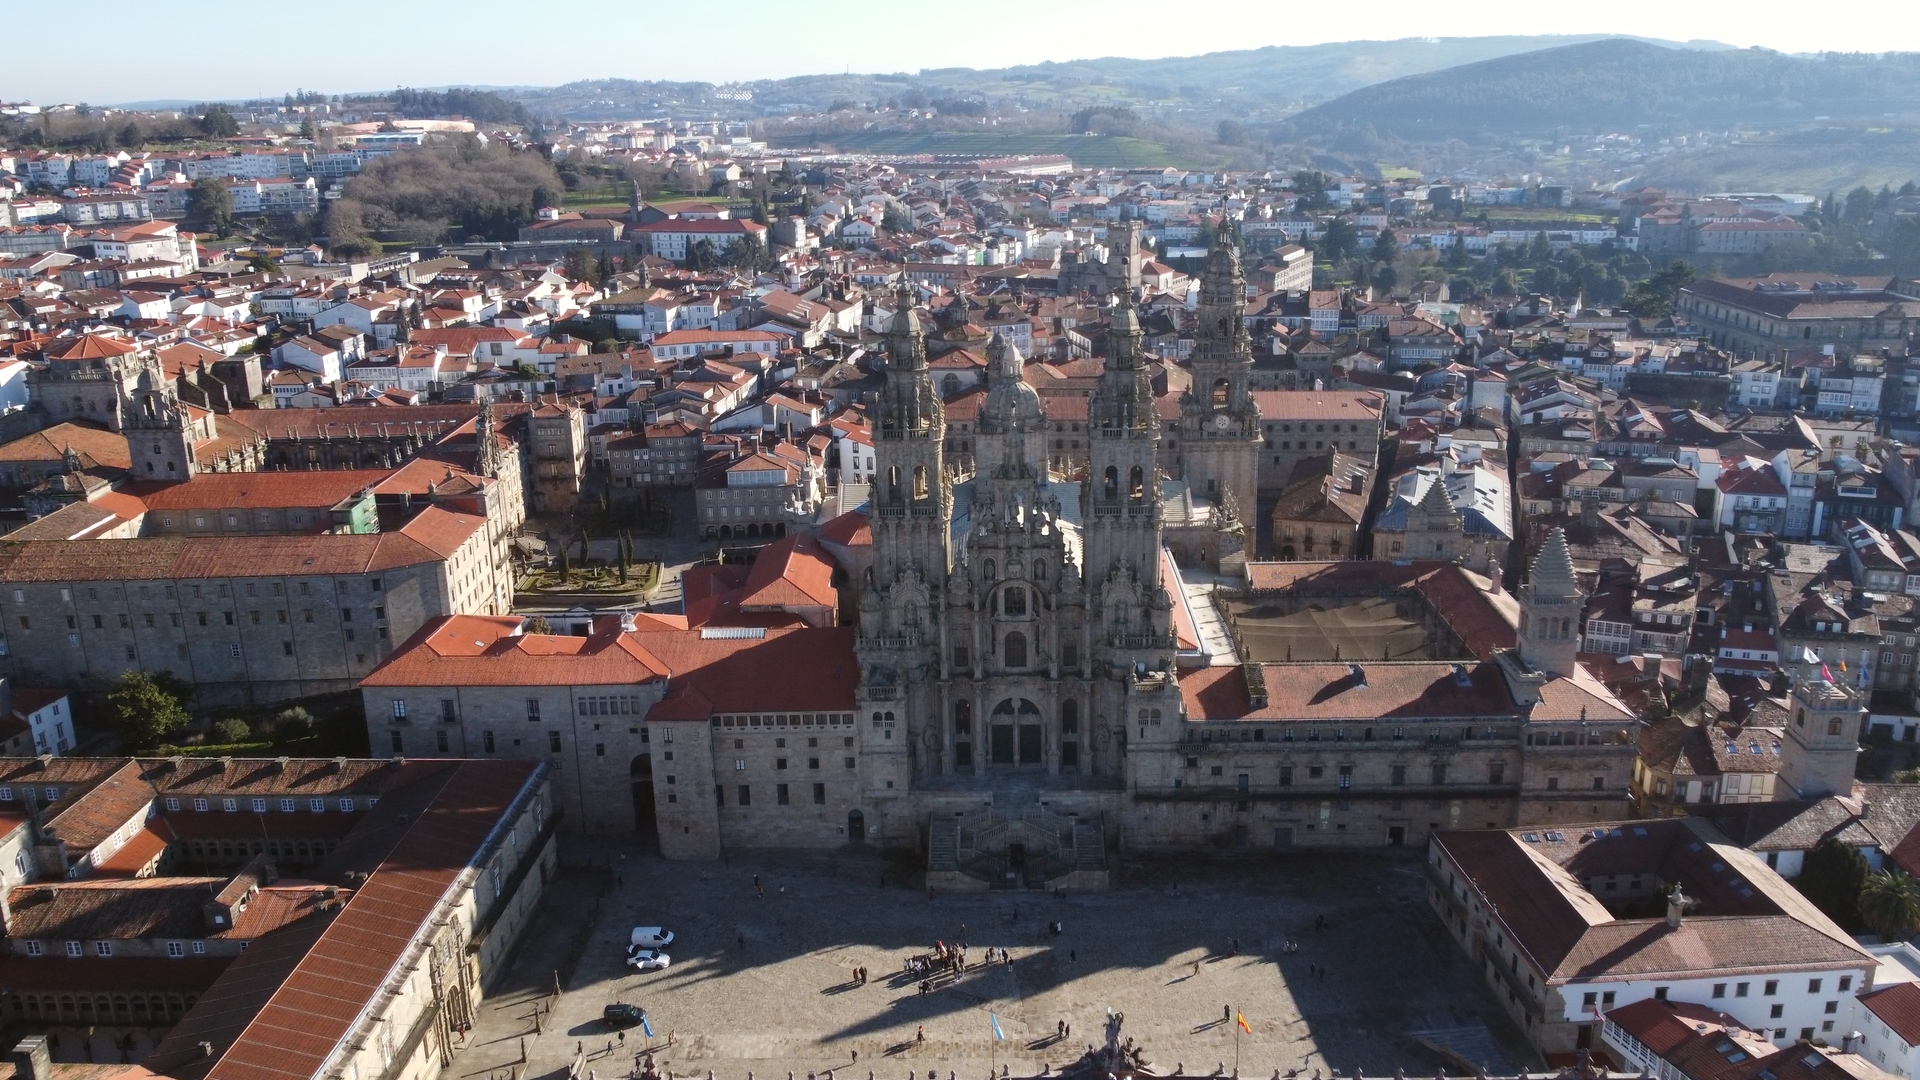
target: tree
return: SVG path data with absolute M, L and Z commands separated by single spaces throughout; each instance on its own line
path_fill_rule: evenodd
M 1216 127 L 1216 135 L 1217 141 L 1225 145 L 1240 145 L 1246 141 L 1247 132 L 1244 124 L 1237 120 L 1231 119 L 1222 119 Z
M 550 621 L 544 616 L 536 615 L 529 619 L 525 627 L 525 633 L 539 635 L 553 635 L 553 627 Z
M 691 270 L 706 270 L 714 268 L 719 263 L 719 254 L 711 240 L 703 238 L 689 245 L 685 262 L 686 267 Z
M 239 134 L 239 124 L 225 105 L 211 104 L 197 119 L 196 124 L 202 134 L 210 138 L 223 139 L 231 138 Z
M 227 718 L 214 723 L 214 733 L 222 745 L 231 745 L 245 742 L 252 736 L 252 730 L 244 720 L 236 718 Z
M 137 670 L 124 673 L 106 699 L 111 723 L 128 749 L 136 751 L 151 750 L 166 736 L 185 727 L 191 719 L 182 698 L 170 689 L 168 683 L 178 686 L 179 681 L 166 672 L 164 679 Z
M 195 180 L 191 186 L 187 207 L 187 218 L 196 228 L 215 232 L 221 239 L 230 235 L 233 227 L 233 202 L 231 193 L 222 178 L 208 176 Z
M 303 707 L 295 706 L 278 712 L 274 719 L 274 732 L 282 740 L 302 737 L 312 733 L 317 723 L 316 718 Z
M 1357 251 L 1358 245 L 1357 233 L 1350 220 L 1343 216 L 1331 219 L 1318 240 L 1318 254 L 1331 262 L 1340 262 L 1352 256 Z
M 134 121 L 130 121 L 121 128 L 118 137 L 119 144 L 123 147 L 130 149 L 137 149 L 143 145 L 145 140 L 145 134 L 139 123 Z
M 1804 896 L 1843 927 L 1859 926 L 1861 892 L 1870 871 L 1866 860 L 1856 849 L 1830 838 L 1806 856 L 1800 875 L 1792 882 Z
M 890 201 L 886 204 L 883 214 L 882 227 L 887 231 L 897 233 L 913 231 L 914 226 L 912 220 L 902 205 Z
M 252 269 L 265 274 L 278 274 L 282 272 L 282 266 L 268 254 L 261 252 L 256 252 L 248 256 L 247 262 Z
M 1655 273 L 1647 280 L 1634 286 L 1625 296 L 1625 306 L 1635 315 L 1644 321 L 1656 321 L 1670 315 L 1677 300 L 1678 290 L 1695 279 L 1695 270 L 1684 261 L 1675 261 L 1666 268 Z
M 311 141 L 316 137 L 316 130 L 311 118 L 303 118 L 299 127 L 298 134 L 300 138 Z
M 561 582 L 567 583 L 572 581 L 572 570 L 570 558 L 566 547 L 562 545 L 558 551 L 557 558 L 556 571 Z
M 1394 233 L 1389 229 L 1381 229 L 1376 237 L 1374 246 L 1372 250 L 1372 259 L 1377 262 L 1385 263 L 1391 265 L 1395 260 L 1399 252 L 1399 247 Z
M 1858 899 L 1859 915 L 1868 928 L 1889 941 L 1905 940 L 1920 928 L 1920 882 L 1898 870 L 1884 870 L 1868 877 L 1862 887 Z

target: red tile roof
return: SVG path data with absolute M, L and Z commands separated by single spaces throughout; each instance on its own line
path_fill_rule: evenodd
M 123 489 L 153 511 L 211 509 L 252 509 L 306 507 L 329 507 L 387 478 L 392 470 L 320 470 L 295 472 L 204 473 L 182 483 L 133 483 Z
M 1920 1045 L 1920 983 L 1905 982 L 1864 994 L 1860 997 L 1861 1003 L 1909 1046 Z

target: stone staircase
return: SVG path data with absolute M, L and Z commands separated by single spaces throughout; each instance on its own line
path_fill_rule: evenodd
M 955 818 L 934 819 L 930 824 L 928 870 L 930 872 L 958 872 L 959 824 Z
M 1086 871 L 1103 872 L 1107 869 L 1105 846 L 1098 823 L 1076 822 L 1073 828 L 1072 846 L 1073 866 L 1074 871 Z

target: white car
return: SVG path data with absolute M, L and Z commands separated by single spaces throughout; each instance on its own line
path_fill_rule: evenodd
M 668 954 L 652 949 L 637 949 L 630 951 L 627 960 L 629 966 L 639 971 L 650 971 L 666 969 L 672 961 Z
M 630 947 L 657 949 L 670 946 L 676 937 L 671 931 L 656 927 L 636 927 L 632 929 L 630 937 Z

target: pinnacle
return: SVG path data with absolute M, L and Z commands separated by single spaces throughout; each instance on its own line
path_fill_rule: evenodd
M 1545 585 L 1564 586 L 1570 590 L 1575 586 L 1577 579 L 1564 529 L 1555 526 L 1531 566 L 1529 582 L 1536 588 Z

